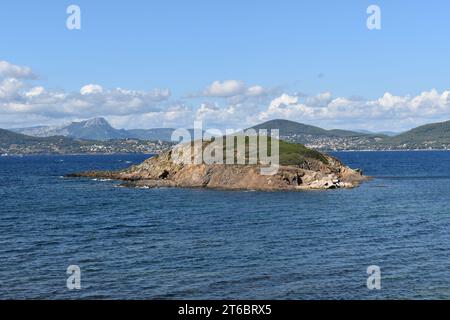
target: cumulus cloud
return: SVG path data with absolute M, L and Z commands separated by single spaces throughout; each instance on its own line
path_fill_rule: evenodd
M 164 110 L 157 111 L 140 114 L 116 115 L 108 117 L 108 119 L 114 127 L 121 128 L 192 128 L 195 118 L 195 112 L 189 107 L 181 103 L 176 103 L 174 104 L 168 104 Z
M 427 120 L 432 121 L 438 119 L 447 119 L 450 115 L 450 90 L 440 93 L 433 89 L 414 97 L 408 96 L 397 96 L 386 92 L 382 97 L 373 100 L 353 99 L 342 97 L 334 97 L 328 92 L 309 97 L 301 97 L 284 94 L 272 100 L 268 108 L 259 114 L 259 120 L 264 121 L 277 118 L 282 118 L 305 122 L 324 123 L 341 123 L 350 128 L 364 127 L 376 123 L 391 129 L 405 129 L 398 126 L 407 118 L 409 123 L 420 124 Z
M 83 95 L 95 94 L 99 94 L 103 93 L 103 87 L 99 85 L 93 84 L 89 84 L 84 86 L 80 89 L 80 94 Z
M 246 87 L 244 82 L 235 80 L 227 80 L 225 81 L 215 81 L 209 86 L 205 89 L 204 94 L 205 96 L 220 97 L 228 97 L 237 95 L 243 93 Z
M 33 119 L 62 119 L 85 118 L 100 116 L 106 116 L 140 114 L 159 111 L 162 106 L 158 105 L 168 100 L 171 94 L 169 89 L 154 89 L 147 91 L 130 90 L 121 88 L 107 89 L 98 84 L 88 84 L 80 88 L 79 92 L 67 92 L 60 90 L 47 89 L 42 86 L 32 86 L 26 81 L 35 77 L 31 68 L 14 65 L 4 61 L 0 61 L 0 114 L 2 127 L 7 119 L 11 119 L 15 117 Z
M 204 89 L 202 93 L 191 94 L 190 97 L 211 97 L 222 98 L 245 97 L 256 97 L 264 95 L 267 91 L 266 89 L 259 85 L 248 86 L 244 81 L 238 80 L 227 80 L 223 81 L 215 81 Z
M 16 79 L 11 78 L 7 78 L 0 82 L 0 101 L 3 100 L 8 99 L 12 99 L 18 96 L 19 92 L 19 90 L 23 87 L 23 83 Z
M 5 78 L 26 79 L 32 79 L 36 78 L 35 74 L 33 73 L 31 68 L 24 66 L 20 66 L 9 63 L 10 62 L 0 60 L 0 78 Z
M 30 89 L 29 91 L 25 92 L 25 96 L 29 98 L 30 98 L 42 95 L 45 93 L 45 88 L 41 86 L 37 86 Z
M 169 89 L 134 90 L 121 88 L 105 88 L 100 84 L 88 83 L 74 92 L 51 89 L 29 82 L 36 77 L 30 68 L 0 61 L 0 127 L 7 128 L 32 125 L 55 124 L 65 121 L 80 120 L 98 116 L 107 117 L 116 127 L 133 128 L 146 128 L 159 127 L 190 128 L 195 120 L 203 120 L 206 126 L 221 128 L 245 128 L 270 119 L 282 118 L 329 128 L 364 129 L 375 130 L 403 130 L 428 122 L 446 120 L 450 119 L 450 91 L 439 92 L 434 89 L 412 96 L 401 96 L 388 92 L 375 99 L 335 96 L 328 92 L 311 95 L 294 94 L 266 88 L 259 85 L 248 85 L 238 80 L 215 81 L 199 94 L 189 96 L 196 99 L 182 99 L 174 102 Z
M 281 96 L 276 98 L 272 100 L 269 106 L 269 111 L 275 111 L 281 108 L 287 107 L 288 106 L 297 104 L 298 100 L 298 96 L 291 96 L 287 94 L 282 94 Z
M 246 94 L 249 96 L 260 96 L 264 94 L 265 94 L 266 90 L 261 86 L 257 85 L 256 86 L 252 86 L 247 88 Z
M 84 86 L 79 93 L 68 93 L 61 91 L 48 91 L 41 87 L 35 87 L 25 91 L 21 91 L 21 85 L 15 81 L 4 81 L 0 86 L 0 113 L 30 113 L 44 116 L 59 117 L 67 117 L 71 116 L 84 117 L 115 115 L 125 115 L 131 113 L 142 113 L 159 110 L 158 102 L 166 100 L 170 97 L 170 92 L 167 90 L 136 91 L 120 89 L 104 90 L 99 86 Z

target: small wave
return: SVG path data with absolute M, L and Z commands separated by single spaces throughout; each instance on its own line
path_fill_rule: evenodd
M 434 175 L 436 176 L 431 175 L 429 176 L 375 176 L 375 178 L 380 179 L 399 180 L 417 180 L 436 179 L 450 179 L 450 176 L 444 175 Z
M 99 179 L 95 178 L 91 180 L 94 181 L 103 182 L 112 181 L 112 179 Z

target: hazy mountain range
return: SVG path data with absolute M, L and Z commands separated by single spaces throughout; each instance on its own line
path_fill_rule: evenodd
M 355 130 L 358 132 L 366 134 L 374 134 L 390 136 L 395 136 L 400 134 L 400 132 L 389 131 L 385 131 L 375 132 L 367 130 Z
M 175 129 L 171 128 L 137 129 L 126 130 L 113 128 L 105 118 L 94 118 L 84 121 L 71 123 L 66 125 L 56 126 L 41 126 L 12 129 L 10 130 L 14 132 L 36 137 L 41 137 L 62 136 L 80 139 L 94 140 L 103 141 L 115 139 L 134 139 L 171 141 L 171 135 Z M 393 135 L 395 134 L 374 133 L 367 131 L 353 131 L 334 129 L 336 130 L 327 130 L 317 127 L 286 120 L 273 120 L 253 127 L 256 129 L 264 128 L 271 129 L 279 128 L 281 136 L 291 136 L 303 134 L 307 134 L 317 136 L 340 137 L 350 137 L 373 135 L 379 136 L 382 135 Z
M 138 138 L 145 140 L 159 140 L 160 136 L 147 135 L 150 137 L 145 136 L 146 130 L 136 130 L 139 137 L 137 137 L 130 131 L 114 128 L 103 118 L 96 118 L 80 122 L 73 122 L 67 125 L 57 126 L 40 126 L 24 128 L 12 129 L 11 131 L 31 136 L 38 137 L 65 136 L 80 139 L 94 140 L 103 141 L 115 139 Z
M 425 125 L 400 134 L 388 133 L 374 133 L 335 129 L 329 130 L 314 126 L 298 123 L 293 121 L 277 119 L 266 122 L 253 127 L 255 129 L 280 129 L 280 138 L 284 140 L 303 144 L 309 147 L 321 150 L 402 150 L 427 149 L 450 149 L 450 121 Z M 3 152 L 7 152 L 8 143 L 16 144 L 12 141 L 21 141 L 23 145 L 41 143 L 49 143 L 54 144 L 56 138 L 66 146 L 72 143 L 78 144 L 82 141 L 99 141 L 105 144 L 113 140 L 115 144 L 132 140 L 136 143 L 140 141 L 160 141 L 169 142 L 174 129 L 170 128 L 140 129 L 127 130 L 113 128 L 104 118 L 96 118 L 85 121 L 75 122 L 60 126 L 41 126 L 0 131 L 0 140 Z
M 175 129 L 169 128 L 139 129 L 133 129 L 129 130 L 113 128 L 105 118 L 94 118 L 85 121 L 77 122 L 73 122 L 67 125 L 57 126 L 40 126 L 24 128 L 11 129 L 11 131 L 31 136 L 40 137 L 62 136 L 80 139 L 103 141 L 115 139 L 131 139 L 150 140 L 155 141 L 159 140 L 166 141 L 171 141 L 171 135 Z

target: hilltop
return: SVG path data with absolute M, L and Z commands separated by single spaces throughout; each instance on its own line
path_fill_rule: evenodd
M 252 128 L 256 130 L 263 129 L 280 129 L 280 136 L 295 136 L 308 135 L 312 136 L 333 137 L 350 137 L 371 136 L 371 134 L 363 133 L 354 131 L 342 130 L 338 129 L 328 130 L 318 127 L 310 125 L 300 123 L 288 120 L 280 119 L 277 119 L 269 121 L 260 124 L 253 127 Z

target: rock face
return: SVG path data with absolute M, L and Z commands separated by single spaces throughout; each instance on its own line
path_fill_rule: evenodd
M 115 179 L 124 181 L 122 185 L 130 187 L 173 187 L 196 188 L 210 188 L 236 190 L 303 190 L 349 188 L 355 187 L 368 178 L 362 175 L 360 171 L 349 168 L 333 157 L 323 154 L 320 159 L 305 157 L 303 162 L 293 165 L 285 164 L 280 165 L 278 172 L 274 175 L 267 176 L 260 173 L 261 165 L 236 165 L 215 164 L 209 165 L 205 164 L 175 163 L 173 159 L 172 150 L 149 159 L 140 164 L 121 171 L 91 172 L 68 175 L 72 177 L 82 177 Z

